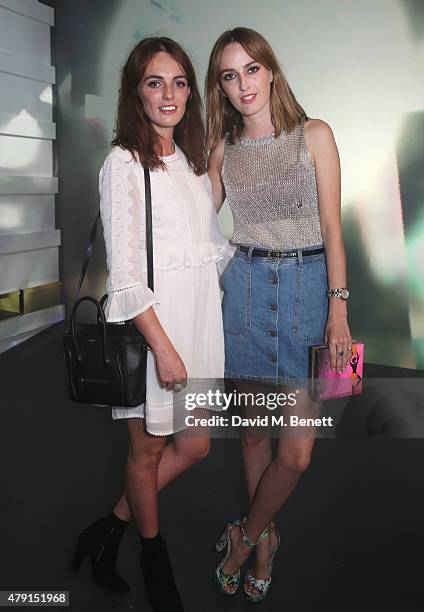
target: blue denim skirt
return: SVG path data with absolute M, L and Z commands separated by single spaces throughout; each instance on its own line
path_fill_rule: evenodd
M 304 249 L 294 249 L 298 256 L 278 259 L 251 256 L 252 247 L 247 254 L 238 249 L 221 276 L 221 287 L 224 293 L 222 305 L 225 342 L 225 377 L 247 381 L 303 387 L 308 387 L 310 346 L 322 344 L 328 313 L 328 299 L 326 293 L 328 285 L 325 253 L 307 256 L 302 255 L 302 251 L 315 249 L 323 246 L 318 245 Z

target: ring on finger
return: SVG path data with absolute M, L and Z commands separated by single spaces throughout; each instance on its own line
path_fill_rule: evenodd
M 343 350 L 339 350 L 338 353 L 338 354 L 341 358 L 344 354 L 344 351 Z

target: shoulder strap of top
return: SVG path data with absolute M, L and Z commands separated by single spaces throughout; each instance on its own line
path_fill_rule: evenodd
M 304 127 L 305 117 L 302 117 L 300 123 L 296 126 L 297 134 L 297 159 L 299 162 L 300 155 L 302 150 L 306 145 L 304 137 Z

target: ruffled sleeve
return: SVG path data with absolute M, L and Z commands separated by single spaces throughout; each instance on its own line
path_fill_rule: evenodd
M 108 298 L 105 305 L 105 314 L 108 322 L 122 322 L 133 318 L 159 302 L 152 291 L 148 288 L 144 281 L 143 267 L 145 268 L 146 253 L 145 246 L 145 219 L 144 188 L 140 189 L 140 171 L 130 153 L 115 147 L 106 159 L 101 169 L 99 179 L 100 207 L 106 251 L 108 275 L 106 283 Z

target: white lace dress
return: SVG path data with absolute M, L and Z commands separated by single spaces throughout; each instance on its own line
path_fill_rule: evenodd
M 211 185 L 207 175 L 196 176 L 190 168 L 182 151 L 177 146 L 174 154 L 163 158 L 168 170 L 151 171 L 153 243 L 154 261 L 154 293 L 147 286 L 147 264 L 145 238 L 145 208 L 143 167 L 133 160 L 130 153 L 118 147 L 113 148 L 103 164 L 99 178 L 100 208 L 106 246 L 108 275 L 106 285 L 108 297 L 104 311 L 108 322 L 119 322 L 131 319 L 152 306 L 166 333 L 184 362 L 189 378 L 224 378 L 224 345 L 221 310 L 221 297 L 218 279 L 217 264 L 223 269 L 234 251 L 221 233 L 212 200 Z M 156 435 L 167 435 L 176 432 L 173 411 L 173 392 L 160 387 L 155 368 L 154 355 L 148 352 L 146 403 L 134 408 L 113 407 L 112 418 L 145 418 L 147 432 Z

